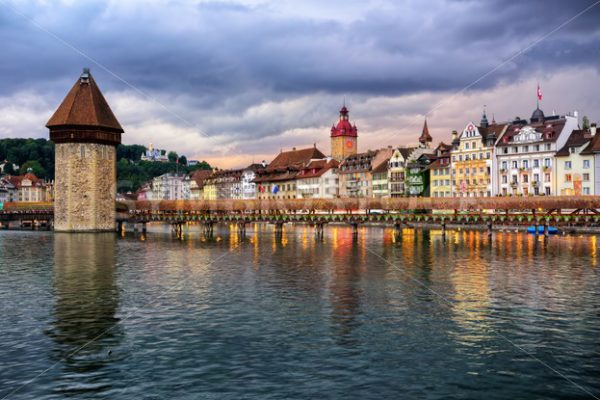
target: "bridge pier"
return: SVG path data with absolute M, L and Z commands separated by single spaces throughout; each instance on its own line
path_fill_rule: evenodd
M 238 235 L 241 237 L 245 237 L 246 235 L 246 222 L 244 221 L 237 221 L 237 227 Z
M 401 223 L 396 223 L 394 226 L 394 235 L 396 240 L 401 239 L 402 235 L 402 227 Z
M 207 221 L 203 223 L 203 232 L 206 237 L 211 237 L 213 236 L 214 226 L 214 221 L 210 220 L 212 221 Z
M 443 237 L 445 238 L 446 234 L 446 222 L 444 221 L 442 221 L 441 226 L 441 232 Z
M 487 225 L 487 231 L 488 237 L 491 237 L 493 232 L 493 224 L 491 220 L 488 220 Z
M 359 236 L 358 235 L 358 228 L 359 224 L 355 222 L 353 222 L 352 224 L 351 222 L 352 228 L 352 235 L 355 237 Z
M 538 236 L 539 234 L 538 230 L 539 228 L 539 224 L 536 220 L 535 224 L 534 222 L 535 236 Z
M 315 237 L 318 239 L 322 239 L 324 235 L 324 227 L 325 223 L 323 222 L 318 222 L 316 223 L 315 224 Z
M 143 222 L 142 225 L 142 233 L 145 235 L 147 232 L 147 226 L 146 222 Z
M 276 235 L 282 235 L 283 231 L 283 228 L 284 222 L 280 221 L 276 221 L 278 222 L 275 222 L 275 231 Z
M 549 231 L 548 227 L 549 228 L 547 220 L 546 222 L 545 220 L 543 225 L 544 227 L 544 236 L 546 239 L 549 235 Z

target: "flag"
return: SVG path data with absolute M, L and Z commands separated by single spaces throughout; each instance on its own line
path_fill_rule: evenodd
M 538 82 L 537 89 L 537 94 L 538 100 L 542 100 L 542 92 L 539 84 Z
M 274 185 L 272 191 L 273 194 L 277 194 L 279 191 L 279 189 L 277 185 Z

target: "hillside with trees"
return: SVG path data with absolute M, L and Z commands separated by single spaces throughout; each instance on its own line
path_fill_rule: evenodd
M 146 182 L 157 176 L 170 172 L 187 173 L 199 169 L 211 169 L 210 165 L 204 161 L 194 166 L 187 166 L 187 158 L 172 151 L 168 152 L 161 150 L 168 156 L 169 162 L 158 162 L 142 161 L 141 157 L 147 150 L 145 146 L 133 144 L 135 145 L 118 145 L 117 150 L 117 170 L 118 192 L 135 191 Z M 30 168 L 35 175 L 46 180 L 54 180 L 54 143 L 46 139 L 0 139 L 0 164 L 7 160 L 4 173 L 12 175 L 23 174 Z M 13 170 L 12 164 L 19 166 L 18 170 Z

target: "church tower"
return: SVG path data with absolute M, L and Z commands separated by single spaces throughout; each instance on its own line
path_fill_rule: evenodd
M 345 105 L 341 109 L 338 124 L 331 127 L 331 156 L 338 161 L 341 161 L 350 155 L 353 155 L 357 153 L 357 129 L 356 125 L 351 125 L 349 121 L 349 112 Z
M 116 172 L 116 146 L 121 143 L 121 134 L 124 132 L 90 73 L 86 68 L 46 125 L 50 132 L 50 138 L 55 144 L 55 181 L 54 230 L 58 232 L 98 232 L 115 230 Z

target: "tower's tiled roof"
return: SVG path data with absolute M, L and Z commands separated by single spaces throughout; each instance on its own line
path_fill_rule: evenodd
M 107 129 L 116 132 L 123 133 L 123 130 L 113 113 L 89 71 L 85 71 L 74 85 L 61 104 L 45 126 L 49 128 L 60 127 L 71 127 L 75 126 L 84 127 L 98 127 Z

